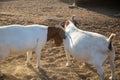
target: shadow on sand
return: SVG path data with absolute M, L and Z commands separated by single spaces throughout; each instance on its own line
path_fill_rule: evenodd
M 51 78 L 47 75 L 47 73 L 44 69 L 40 69 L 39 71 L 36 69 L 31 65 L 29 65 L 28 68 L 32 70 L 32 71 L 36 73 L 41 80 L 55 80 Z
M 81 8 L 84 8 L 92 11 L 106 15 L 112 17 L 120 18 L 120 1 L 118 0 L 103 0 L 105 1 L 99 0 L 100 1 L 96 0 L 79 0 L 77 5 Z M 59 0 L 62 2 L 68 4 L 72 4 L 73 2 L 73 0 Z M 79 11 L 79 8 L 78 9 Z

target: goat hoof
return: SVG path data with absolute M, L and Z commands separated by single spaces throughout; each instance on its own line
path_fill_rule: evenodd
M 66 67 L 70 67 L 71 65 L 72 64 L 66 63 Z
M 0 78 L 4 77 L 3 76 L 3 75 L 0 71 Z
M 111 76 L 108 78 L 111 80 L 116 80 Z
M 27 62 L 24 64 L 27 66 L 31 66 L 31 64 Z
M 112 78 L 112 76 L 110 76 L 109 79 L 111 80 Z
M 39 69 L 37 70 L 43 70 L 43 67 L 41 66 L 35 66 Z

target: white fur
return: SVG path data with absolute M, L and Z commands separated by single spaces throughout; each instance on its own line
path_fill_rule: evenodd
M 40 68 L 40 56 L 41 50 L 45 43 L 46 43 L 47 37 L 48 27 L 43 25 L 30 25 L 26 26 L 20 25 L 10 25 L 8 26 L 1 26 L 0 29 L 0 60 L 1 60 L 8 56 L 10 52 L 11 53 L 26 53 L 27 51 L 27 63 L 30 63 L 29 59 L 30 59 L 32 51 L 35 51 L 37 56 L 37 67 Z
M 92 32 L 84 31 L 79 29 L 74 25 L 72 21 L 69 21 L 69 24 L 67 25 L 65 30 L 67 38 L 64 41 L 65 50 L 67 59 L 67 63 L 66 66 L 70 66 L 70 54 L 76 58 L 77 60 L 81 60 L 93 65 L 94 66 L 95 66 L 97 70 L 101 80 L 104 80 L 104 70 L 102 66 L 105 61 L 108 55 L 109 57 L 110 56 L 110 61 L 111 65 L 112 75 L 112 79 L 114 79 L 114 59 L 115 55 L 114 54 L 114 49 L 112 52 L 108 49 L 109 43 L 108 38 L 100 34 Z M 112 55 L 111 57 L 110 55 L 112 54 Z

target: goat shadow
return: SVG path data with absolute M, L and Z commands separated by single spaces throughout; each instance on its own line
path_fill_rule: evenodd
M 27 67 L 33 71 L 33 73 L 34 71 L 36 75 L 37 74 L 41 80 L 55 80 L 51 78 L 47 75 L 47 72 L 43 69 L 38 70 L 33 67 L 32 65 L 28 65 Z M 26 77 L 28 77 L 27 75 Z
M 80 7 L 81 8 L 84 8 L 88 10 L 96 12 L 102 14 L 106 15 L 110 17 L 116 18 L 120 18 L 120 2 L 119 0 L 109 0 L 111 1 L 105 0 L 84 0 L 86 1 L 82 0 L 78 0 L 78 4 L 77 2 L 78 8 L 79 6 L 78 11 Z M 67 4 L 71 4 L 74 2 L 71 0 L 59 0 L 62 2 Z M 117 15 L 118 13 L 119 15 Z
M 12 75 L 7 74 L 3 74 L 2 78 L 1 76 L 0 79 L 1 80 L 21 80 Z

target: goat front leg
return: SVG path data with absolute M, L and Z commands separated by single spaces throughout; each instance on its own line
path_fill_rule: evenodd
M 40 64 L 41 51 L 41 48 L 43 47 L 38 46 L 36 50 L 37 59 L 37 63 L 36 67 L 40 70 L 41 69 L 43 69 L 41 65 Z
M 67 61 L 66 66 L 69 67 L 71 66 L 70 57 L 70 53 L 66 50 L 65 50 Z
M 30 58 L 32 58 L 32 51 L 28 51 L 27 54 L 27 56 L 26 65 L 30 65 Z

